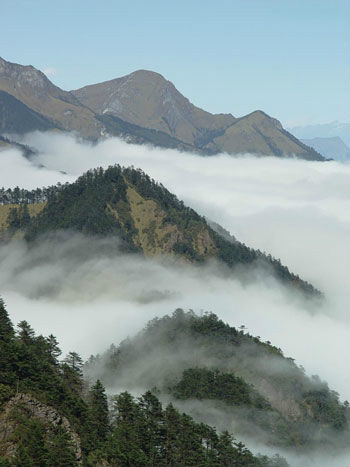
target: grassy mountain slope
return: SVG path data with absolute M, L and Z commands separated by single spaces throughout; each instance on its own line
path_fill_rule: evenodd
M 103 384 L 99 381 L 89 387 L 82 377 L 82 359 L 74 352 L 70 352 L 64 360 L 58 360 L 61 352 L 54 336 L 36 336 L 34 331 L 26 321 L 22 321 L 15 330 L 10 320 L 4 304 L 0 298 L 0 467 L 79 467 L 128 467 L 132 466 L 147 467 L 201 466 L 222 467 L 238 465 L 242 467 L 287 467 L 287 463 L 280 457 L 255 456 L 241 443 L 233 439 L 229 433 L 219 433 L 208 425 L 196 423 L 191 417 L 178 411 L 170 404 L 163 408 L 156 396 L 148 391 L 136 400 L 127 391 L 115 396 L 109 409 Z
M 42 234 L 57 230 L 68 229 L 76 230 L 87 234 L 108 235 L 120 235 L 128 249 L 141 252 L 147 256 L 165 254 L 179 260 L 200 263 L 213 259 L 221 261 L 230 268 L 240 265 L 253 265 L 267 268 L 282 282 L 308 295 L 314 296 L 320 294 L 312 286 L 292 273 L 277 260 L 259 251 L 254 250 L 239 242 L 227 239 L 216 232 L 209 226 L 205 219 L 186 206 L 161 185 L 152 180 L 140 170 L 115 166 L 105 170 L 97 169 L 89 171 L 72 184 L 49 188 L 47 196 L 48 201 L 44 208 L 37 216 L 30 219 L 26 213 L 12 213 L 13 218 L 7 223 L 14 232 L 20 227 L 24 229 L 26 239 L 30 241 Z M 1 198 L 9 202 L 33 202 L 35 198 L 34 193 L 22 191 L 8 197 L 4 190 Z
M 270 117 L 262 111 L 256 111 L 248 115 L 237 120 L 220 134 L 207 143 L 205 147 L 232 154 L 238 153 L 269 154 L 275 155 L 280 157 L 287 156 L 294 156 L 309 160 L 319 160 L 323 162 L 324 158 L 312 148 L 302 143 L 286 131 L 283 128 L 279 121 Z
M 31 66 L 24 66 L 17 64 L 8 62 L 0 58 L 0 90 L 4 91 L 19 100 L 28 107 L 51 121 L 59 128 L 69 131 L 75 130 L 83 136 L 96 138 L 100 136 L 101 127 L 99 123 L 95 118 L 94 113 L 80 104 L 76 98 L 68 92 L 62 90 L 56 86 L 40 71 Z
M 319 449 L 325 443 L 328 447 L 345 446 L 349 427 L 347 406 L 339 402 L 338 395 L 316 376 L 309 378 L 293 359 L 285 357 L 280 349 L 251 335 L 245 330 L 239 330 L 224 323 L 211 313 L 200 316 L 179 309 L 172 315 L 150 321 L 139 334 L 122 342 L 118 347 L 113 346 L 104 354 L 91 358 L 86 368 L 87 373 L 99 377 L 109 387 L 123 387 L 132 390 L 155 387 L 154 391 L 166 399 L 172 400 L 202 420 L 215 419 L 218 424 L 234 427 L 236 434 L 281 447 L 305 450 Z
M 24 66 L 6 61 L 0 57 L 0 90 L 14 97 L 32 111 L 34 118 L 27 130 L 22 108 L 14 120 L 14 114 L 7 116 L 6 120 L 13 130 L 18 133 L 44 127 L 48 125 L 68 131 L 75 131 L 84 137 L 95 140 L 108 134 L 125 137 L 131 142 L 139 144 L 150 143 L 162 147 L 174 148 L 196 152 L 206 155 L 221 152 L 232 154 L 252 152 L 260 155 L 295 156 L 311 160 L 324 160 L 314 149 L 305 145 L 283 129 L 278 121 L 259 111 L 238 119 L 229 114 L 212 114 L 195 106 L 177 90 L 173 84 L 161 75 L 152 71 L 140 70 L 123 77 L 68 92 L 57 87 L 40 71 L 31 66 Z M 14 110 L 18 109 L 18 105 L 13 102 Z
M 196 107 L 178 91 L 172 83 L 168 81 L 160 74 L 145 70 L 140 70 L 121 78 L 84 87 L 72 92 L 82 103 L 98 114 L 115 116 L 134 124 L 164 132 L 197 148 L 210 153 L 226 152 L 230 154 L 251 153 L 264 155 L 287 156 L 295 156 L 311 160 L 324 160 L 324 158 L 313 149 L 302 143 L 283 129 L 281 123 L 260 111 L 257 111 L 238 119 L 229 114 L 221 114 L 213 115 Z
M 196 138 L 204 131 L 225 128 L 235 120 L 231 114 L 223 114 L 213 115 L 195 106 L 177 90 L 173 84 L 158 73 L 146 70 L 138 70 L 126 76 L 94 85 L 87 86 L 71 92 L 82 103 L 98 114 L 109 114 L 120 118 L 125 121 L 144 127 L 162 131 L 188 144 L 194 145 Z

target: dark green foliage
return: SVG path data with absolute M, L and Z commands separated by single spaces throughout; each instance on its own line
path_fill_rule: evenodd
M 69 353 L 63 362 L 57 361 L 60 351 L 56 338 L 51 335 L 47 338 L 37 336 L 26 321 L 21 322 L 16 335 L 1 300 L 0 305 L 1 352 L 0 381 L 0 407 L 17 392 L 29 393 L 42 402 L 55 408 L 68 418 L 73 428 L 80 436 L 83 453 L 83 465 L 95 467 L 107 460 L 111 466 L 128 467 L 176 467 L 180 466 L 207 467 L 245 466 L 265 467 L 269 466 L 284 467 L 285 464 L 269 464 L 267 457 L 255 457 L 243 444 L 237 443 L 227 432 L 221 435 L 208 425 L 197 423 L 188 415 L 182 414 L 170 404 L 164 409 L 156 396 L 150 390 L 136 400 L 127 391 L 115 396 L 110 420 L 106 395 L 102 383 L 98 380 L 85 395 L 81 372 L 81 358 L 74 352 Z M 76 467 L 78 463 L 72 448 L 71 435 L 61 427 L 34 416 L 27 416 L 25 406 L 17 405 L 10 415 L 16 426 L 12 440 L 17 447 L 14 459 L 0 458 L 0 467 Z M 183 320 L 183 316 L 179 310 L 177 320 Z
M 29 222 L 26 216 L 23 221 L 18 221 L 16 212 L 10 215 L 16 217 L 10 220 L 13 227 L 22 223 L 26 230 L 25 239 L 33 240 L 43 233 L 66 229 L 79 231 L 89 235 L 118 235 L 123 239 L 125 248 L 131 251 L 141 251 L 136 239 L 138 232 L 135 227 L 126 193 L 128 185 L 132 186 L 143 198 L 155 201 L 164 212 L 163 225 L 169 224 L 174 225 L 181 233 L 183 239 L 172 246 L 172 252 L 193 262 L 202 262 L 213 257 L 218 259 L 231 268 L 240 265 L 259 265 L 269 269 L 276 278 L 309 296 L 321 295 L 313 286 L 290 272 L 280 261 L 258 250 L 254 250 L 239 241 L 232 241 L 218 234 L 207 224 L 206 220 L 172 194 L 162 185 L 157 183 L 146 174 L 139 169 L 125 168 L 115 165 L 104 170 L 100 168 L 88 171 L 72 184 L 59 185 L 41 190 L 28 191 L 17 188 L 0 190 L 0 203 L 29 203 L 47 200 L 47 204 L 41 213 Z M 195 246 L 195 240 L 198 234 L 203 231 L 207 232 L 212 246 L 211 250 L 198 251 Z
M 50 455 L 48 465 L 47 467 L 52 467 L 53 465 L 56 467 L 74 467 L 79 465 L 75 457 L 74 453 L 71 448 L 70 442 L 70 438 L 67 432 L 61 429 L 56 429 L 49 439 L 49 447 Z
M 347 422 L 346 417 L 346 405 L 339 405 L 339 395 L 334 391 L 330 391 L 327 385 L 324 383 L 319 382 L 318 388 L 304 393 L 305 403 L 310 406 L 316 420 L 322 424 L 330 425 L 337 430 L 342 430 L 345 426 Z
M 17 428 L 14 435 L 18 440 L 18 448 L 12 465 L 19 467 L 76 467 L 78 464 L 71 446 L 70 437 L 65 431 L 60 428 L 53 429 L 37 419 L 28 419 L 22 415 L 14 414 L 13 417 L 17 422 Z
M 42 212 L 33 220 L 26 233 L 26 240 L 32 240 L 41 234 L 54 231 L 67 229 L 74 230 L 90 235 L 118 235 L 124 240 L 125 248 L 131 251 L 136 251 L 131 236 L 134 230 L 132 220 L 128 214 L 129 208 L 126 204 L 126 184 L 122 174 L 121 168 L 117 166 L 106 170 L 96 169 L 88 172 L 74 183 L 60 188 L 54 192 L 50 192 L 50 197 L 47 205 Z M 124 230 L 119 221 L 109 208 L 118 209 L 123 222 Z
M 16 187 L 14 189 L 8 188 L 9 189 L 0 188 L 0 204 L 6 205 L 11 204 L 35 204 L 43 202 L 52 199 L 56 196 L 58 192 L 62 190 L 62 189 L 69 184 L 64 185 L 59 183 L 55 186 L 52 186 L 44 188 L 37 188 L 33 190 L 27 190 L 22 188 Z
M 9 229 L 14 230 L 20 229 L 24 229 L 29 225 L 30 221 L 30 217 L 27 204 L 23 204 L 19 206 L 11 208 L 8 213 L 7 222 Z
M 125 392 L 116 397 L 114 401 L 114 420 L 112 426 L 112 432 L 106 443 L 106 458 L 113 465 L 117 465 L 121 467 L 141 466 L 166 467 L 216 467 L 238 466 L 261 467 L 271 465 L 265 462 L 270 459 L 256 457 L 241 443 L 235 443 L 233 437 L 227 433 L 218 435 L 215 430 L 207 425 L 194 422 L 190 416 L 180 413 L 171 403 L 163 410 L 159 400 L 149 391 L 136 401 L 129 393 Z M 281 467 L 286 464 L 280 463 Z
M 0 343 L 6 342 L 10 340 L 14 337 L 14 329 L 5 306 L 5 304 L 2 298 L 0 296 Z
M 96 443 L 105 441 L 109 430 L 109 415 L 107 398 L 104 387 L 99 379 L 97 380 L 90 390 L 90 398 L 89 403 L 91 411 L 91 422 L 92 436 L 96 441 Z
M 64 364 L 68 366 L 71 370 L 79 376 L 82 376 L 82 371 L 83 361 L 79 354 L 75 352 L 69 352 L 65 359 L 63 360 Z
M 76 426 L 79 432 L 83 421 L 88 419 L 88 406 L 84 401 L 80 394 L 82 383 L 80 370 L 76 371 L 65 363 L 60 364 L 57 359 L 60 352 L 57 346 L 56 340 L 53 335 L 46 339 L 42 336 L 35 336 L 34 332 L 26 321 L 22 321 L 19 326 L 19 330 L 16 337 L 11 329 L 7 325 L 7 332 L 0 342 L 0 391 L 4 401 L 12 396 L 14 391 L 25 393 L 29 392 L 46 404 L 56 407 L 62 415 L 66 415 Z M 0 316 L 4 316 L 3 311 Z
M 8 458 L 0 456 L 0 467 L 11 467 L 11 462 Z
M 197 368 L 193 369 L 188 369 L 183 372 L 181 380 L 170 389 L 172 394 L 177 398 L 182 399 L 188 399 L 193 398 L 200 399 L 212 399 L 222 401 L 230 405 L 244 405 L 253 406 L 258 408 L 271 409 L 270 404 L 256 392 L 252 386 L 247 384 L 242 378 L 231 373 L 224 373 L 217 370 L 212 370 L 205 368 Z
M 107 384 L 112 385 L 125 377 L 130 388 L 144 387 L 152 389 L 155 385 L 160 394 L 170 394 L 176 399 L 193 399 L 210 401 L 211 406 L 239 421 L 237 429 L 241 436 L 257 436 L 256 431 L 262 431 L 271 444 L 296 448 L 317 447 L 331 437 L 335 428 L 344 435 L 348 427 L 345 404 L 340 403 L 338 396 L 316 377 L 308 378 L 302 368 L 297 366 L 293 359 L 285 357 L 280 349 L 249 334 L 242 325 L 240 331 L 226 324 L 211 312 L 200 316 L 178 309 L 172 315 L 154 319 L 134 338 L 123 341 L 118 347 L 112 346 L 104 355 L 89 360 L 86 369 L 99 377 Z M 273 404 L 275 393 L 289 404 L 295 404 L 299 417 L 292 419 Z M 270 388 L 266 395 L 259 385 Z M 201 414 L 195 409 L 194 415 Z M 271 399 L 266 397 L 272 392 Z

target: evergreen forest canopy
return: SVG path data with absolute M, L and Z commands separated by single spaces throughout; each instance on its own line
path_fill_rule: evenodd
M 74 230 L 89 235 L 118 235 L 123 241 L 125 250 L 143 253 L 147 256 L 166 254 L 199 264 L 211 259 L 217 259 L 230 268 L 240 265 L 247 266 L 252 265 L 266 268 L 280 281 L 307 296 L 317 297 L 322 295 L 312 285 L 292 273 L 280 261 L 259 250 L 255 250 L 236 240 L 225 238 L 212 228 L 203 217 L 187 206 L 174 195 L 139 169 L 125 168 L 115 165 L 105 170 L 101 168 L 90 170 L 80 177 L 74 183 L 33 190 L 25 190 L 18 187 L 11 189 L 0 189 L 0 204 L 10 207 L 7 217 L 7 232 L 2 236 L 7 238 L 20 230 L 28 242 L 33 241 L 41 235 L 58 230 Z M 34 214 L 30 213 L 30 206 L 40 207 Z
M 201 316 L 178 309 L 172 315 L 154 319 L 134 338 L 125 340 L 117 348 L 113 345 L 104 354 L 91 357 L 85 368 L 86 373 L 99 378 L 109 388 L 125 387 L 135 391 L 139 388 L 152 389 L 158 394 L 177 402 L 191 401 L 183 407 L 194 407 L 192 415 L 199 416 L 206 411 L 210 412 L 214 409 L 220 413 L 216 418 L 229 420 L 230 427 L 235 420 L 235 428 L 239 436 L 253 438 L 257 441 L 287 449 L 306 451 L 325 447 L 337 449 L 346 445 L 349 432 L 349 410 L 348 403 L 341 404 L 337 393 L 317 376 L 307 377 L 303 368 L 295 363 L 293 359 L 284 357 L 282 350 L 249 334 L 243 325 L 239 330 L 226 324 L 211 312 Z M 203 401 L 203 405 L 198 405 L 193 401 Z
M 195 422 L 192 417 L 179 411 L 170 403 L 163 407 L 157 395 L 149 391 L 136 398 L 126 391 L 112 397 L 109 404 L 104 387 L 100 380 L 88 383 L 82 376 L 83 361 L 77 353 L 71 352 L 63 359 L 59 359 L 61 352 L 55 336 L 37 336 L 27 321 L 21 321 L 15 330 L 1 299 L 0 304 L 0 467 L 72 467 L 80 465 L 88 467 L 107 466 L 129 467 L 133 466 L 186 467 L 288 467 L 286 461 L 278 455 L 272 457 L 253 455 L 244 444 L 238 441 L 227 431 L 220 433 L 207 424 Z

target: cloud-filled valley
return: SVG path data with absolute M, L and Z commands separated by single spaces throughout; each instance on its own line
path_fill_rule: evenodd
M 23 142 L 38 150 L 38 155 L 30 162 L 21 156 L 18 150 L 5 150 L 0 153 L 1 184 L 8 187 L 19 185 L 29 189 L 61 182 L 70 182 L 89 168 L 115 164 L 139 167 L 200 213 L 219 223 L 247 245 L 267 252 L 278 258 L 294 272 L 312 283 L 326 294 L 326 304 L 318 314 L 303 313 L 307 324 L 298 330 L 316 341 L 322 329 L 330 329 L 327 320 L 346 334 L 348 319 L 347 311 L 349 303 L 347 289 L 349 248 L 347 239 L 349 232 L 349 167 L 334 162 L 324 163 L 246 156 L 235 158 L 224 155 L 204 158 L 174 151 L 127 144 L 121 140 L 114 138 L 92 145 L 76 139 L 70 135 L 53 135 L 49 133 L 35 133 L 26 136 Z M 273 323 L 266 318 L 266 326 L 256 326 L 246 311 L 246 316 L 243 320 L 255 334 L 271 333 Z M 219 305 L 211 302 L 206 306 L 202 301 L 198 307 L 195 298 L 186 303 L 189 308 L 211 308 L 220 315 Z M 221 299 L 214 286 L 213 298 Z M 269 313 L 268 307 L 263 307 L 262 314 Z M 163 303 L 164 312 L 169 311 L 168 307 Z M 101 281 L 106 290 L 108 282 Z M 315 325 L 318 331 L 310 334 Z M 278 338 L 279 331 L 270 338 Z M 146 275 L 138 281 L 147 280 Z M 101 293 L 96 289 L 96 298 Z M 289 354 L 294 349 L 285 349 Z M 98 261 L 93 268 L 99 268 Z M 149 284 L 144 288 L 153 289 Z M 283 335 L 281 343 L 286 342 Z M 276 321 L 276 330 L 280 328 Z M 236 322 L 232 315 L 231 322 Z
M 196 266 L 163 258 L 147 259 L 136 254 L 127 254 L 120 251 L 118 239 L 91 238 L 71 232 L 46 237 L 30 248 L 22 239 L 0 247 L 0 274 L 1 294 L 14 321 L 28 320 L 38 332 L 55 334 L 65 352 L 76 350 L 86 358 L 92 353 L 102 352 L 112 343 L 118 344 L 122 339 L 139 331 L 150 318 L 170 313 L 176 308 L 192 309 L 196 312 L 212 311 L 232 326 L 245 325 L 251 334 L 270 341 L 303 366 L 309 375 L 317 374 L 339 393 L 342 400 L 350 398 L 350 380 L 347 357 L 350 334 L 348 281 L 350 265 L 349 166 L 333 162 L 311 162 L 295 159 L 260 158 L 249 154 L 236 157 L 224 155 L 206 157 L 130 144 L 114 137 L 93 145 L 69 135 L 37 132 L 21 138 L 21 142 L 37 150 L 37 154 L 29 160 L 23 157 L 18 149 L 0 150 L 0 186 L 9 187 L 19 186 L 28 189 L 60 183 L 71 182 L 89 168 L 117 164 L 140 168 L 202 215 L 218 223 L 241 241 L 276 257 L 292 271 L 311 283 L 325 294 L 324 302 L 305 301 L 300 297 L 294 297 L 267 272 L 255 267 L 250 273 L 251 280 L 239 280 L 242 271 L 228 271 L 217 262 Z

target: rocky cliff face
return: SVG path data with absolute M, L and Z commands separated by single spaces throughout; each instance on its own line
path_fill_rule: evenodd
M 71 426 L 67 418 L 59 414 L 56 409 L 42 403 L 29 394 L 18 393 L 7 402 L 0 416 L 0 455 L 9 458 L 13 458 L 17 450 L 17 442 L 15 433 L 18 423 L 13 417 L 14 410 L 18 411 L 27 418 L 34 418 L 39 420 L 45 424 L 48 432 L 54 428 L 59 427 L 69 434 L 73 451 L 78 462 L 80 463 L 82 458 L 82 454 L 80 442 L 80 438 Z

